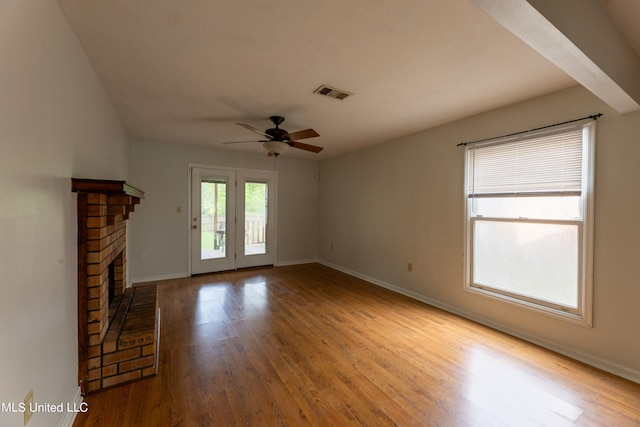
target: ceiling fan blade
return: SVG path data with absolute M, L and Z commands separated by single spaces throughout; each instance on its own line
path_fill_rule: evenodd
M 310 138 L 314 137 L 318 137 L 319 135 L 315 130 L 311 129 L 307 129 L 305 130 L 299 131 L 287 134 L 283 136 L 283 138 L 287 138 L 293 141 L 293 140 Z
M 273 137 L 270 136 L 266 133 L 250 125 L 242 123 L 236 123 L 236 124 L 249 130 L 259 134 L 265 137 L 269 140 Z
M 248 141 L 229 141 L 221 143 L 223 144 L 230 144 L 243 143 L 260 142 L 269 142 L 265 140 L 250 140 Z
M 317 153 L 321 152 L 323 149 L 323 147 L 316 146 L 299 142 L 295 141 L 289 141 L 289 142 L 292 147 L 312 152 Z

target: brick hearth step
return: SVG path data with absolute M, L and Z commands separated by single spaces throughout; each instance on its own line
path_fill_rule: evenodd
M 157 374 L 157 367 L 159 316 L 157 297 L 157 285 L 148 285 L 128 288 L 122 297 L 115 298 L 111 305 L 110 309 L 115 311 L 108 330 L 102 345 L 102 382 L 101 389 Z

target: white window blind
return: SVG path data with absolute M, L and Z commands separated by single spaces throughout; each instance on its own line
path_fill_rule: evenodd
M 550 196 L 580 195 L 582 187 L 582 171 L 583 129 L 579 127 L 553 134 L 534 137 L 516 141 L 485 143 L 468 147 L 468 194 L 470 198 L 478 197 Z

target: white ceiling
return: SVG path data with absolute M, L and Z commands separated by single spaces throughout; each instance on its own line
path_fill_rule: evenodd
M 575 80 L 468 0 L 277 0 L 106 0 L 102 1 L 58 0 L 114 105 L 131 139 L 207 146 L 219 149 L 264 153 L 260 143 L 222 145 L 223 141 L 251 140 L 259 136 L 234 124 L 241 121 L 261 129 L 272 127 L 267 117 L 280 114 L 287 119 L 281 126 L 291 132 L 313 127 L 321 136 L 301 141 L 326 147 L 319 155 L 292 149 L 284 155 L 304 158 L 323 159 L 421 131 L 430 127 L 577 84 Z M 640 2 L 636 0 L 600 0 L 634 49 L 640 53 Z M 312 92 L 323 83 L 355 94 L 342 102 Z

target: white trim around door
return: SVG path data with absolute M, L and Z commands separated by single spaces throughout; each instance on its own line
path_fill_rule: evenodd
M 277 172 L 271 171 L 201 166 L 191 165 L 189 182 L 190 192 L 189 215 L 189 260 L 190 274 L 197 274 L 257 266 L 270 265 L 275 264 L 276 240 L 276 216 Z

